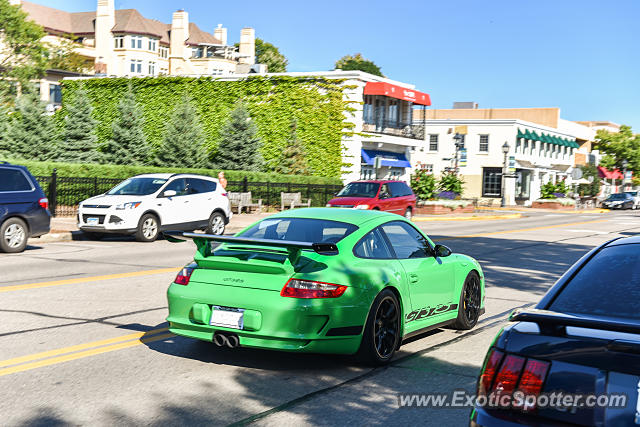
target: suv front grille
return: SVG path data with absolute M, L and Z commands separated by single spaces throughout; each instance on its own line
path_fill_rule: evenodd
M 84 208 L 88 208 L 103 209 L 107 209 L 111 207 L 110 205 L 88 205 L 86 204 L 81 206 Z

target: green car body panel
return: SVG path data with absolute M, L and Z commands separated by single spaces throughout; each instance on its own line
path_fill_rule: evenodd
M 391 221 L 411 222 L 398 215 L 382 212 L 332 208 L 306 208 L 278 213 L 262 221 L 283 218 L 307 218 L 337 221 L 355 225 L 357 229 L 336 243 L 339 255 L 325 255 L 304 249 L 295 262 L 283 255 L 273 253 L 273 248 L 247 247 L 247 252 L 265 250 L 264 257 L 248 259 L 209 253 L 210 249 L 200 241 L 194 260 L 198 267 L 194 269 L 187 286 L 171 283 L 168 293 L 170 331 L 178 335 L 212 342 L 215 331 L 237 334 L 240 346 L 289 351 L 324 353 L 353 354 L 358 350 L 369 311 L 377 295 L 385 288 L 391 289 L 398 298 L 403 315 L 402 336 L 406 337 L 426 329 L 452 322 L 457 317 L 463 285 L 468 274 L 474 270 L 480 278 L 481 312 L 484 308 L 484 277 L 480 265 L 472 258 L 458 253 L 442 258 L 432 257 L 403 259 L 366 259 L 357 257 L 352 250 L 358 241 L 373 229 Z M 314 281 L 347 286 L 345 293 L 335 298 L 298 298 L 281 296 L 281 290 L 290 278 Z M 244 325 L 242 330 L 209 325 L 212 305 L 244 309 Z M 227 249 L 229 243 L 223 243 L 212 252 L 218 253 Z M 237 234 L 241 235 L 253 225 Z M 434 243 L 425 235 L 432 247 Z

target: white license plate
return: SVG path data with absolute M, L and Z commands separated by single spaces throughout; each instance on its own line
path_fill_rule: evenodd
M 236 309 L 217 306 L 212 306 L 212 312 L 210 321 L 210 325 L 215 326 L 219 326 L 236 329 L 243 329 L 243 321 L 244 309 Z
M 99 218 L 93 217 L 88 217 L 86 221 L 87 225 L 99 225 Z

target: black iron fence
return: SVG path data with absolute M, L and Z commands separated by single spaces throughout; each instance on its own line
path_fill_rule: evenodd
M 59 177 L 55 171 L 49 176 L 35 176 L 49 199 L 50 209 L 54 216 L 76 216 L 78 204 L 89 197 L 105 193 L 123 180 L 116 178 L 84 177 Z M 227 190 L 233 192 L 251 192 L 254 200 L 262 199 L 264 205 L 278 207 L 281 203 L 281 193 L 295 193 L 300 192 L 303 200 L 311 199 L 311 206 L 323 206 L 343 187 L 339 185 L 323 184 L 256 182 L 249 181 L 246 177 L 241 181 L 228 181 Z

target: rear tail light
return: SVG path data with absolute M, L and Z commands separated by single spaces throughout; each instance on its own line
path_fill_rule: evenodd
M 535 409 L 535 404 L 531 405 L 531 400 L 526 398 L 532 396 L 539 396 L 543 388 L 545 379 L 550 366 L 549 362 L 526 358 L 504 353 L 496 349 L 492 349 L 482 370 L 478 383 L 478 396 L 490 396 L 503 408 L 512 407 L 529 411 Z M 513 397 L 514 392 L 522 393 L 523 399 L 501 398 L 505 396 Z
M 191 276 L 197 265 L 191 264 L 190 265 L 183 267 L 179 272 L 176 277 L 174 281 L 174 283 L 181 285 L 188 285 Z
M 333 298 L 340 297 L 346 290 L 346 286 L 306 280 L 290 279 L 283 288 L 280 295 L 284 297 L 305 298 Z
M 222 196 L 227 197 L 228 197 L 228 193 L 221 193 Z
M 47 209 L 49 208 L 49 202 L 47 198 L 42 198 L 38 200 L 38 203 L 42 208 Z

